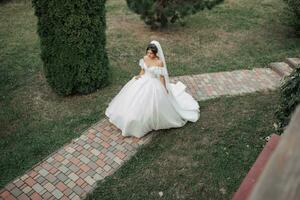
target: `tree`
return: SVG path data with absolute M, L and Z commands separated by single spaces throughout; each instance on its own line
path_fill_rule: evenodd
M 105 0 L 33 0 L 33 6 L 35 9 L 35 14 L 38 19 L 38 34 L 40 38 L 41 48 L 41 58 L 43 62 L 45 75 L 49 84 L 54 90 L 60 94 L 65 95 L 76 93 L 88 93 L 93 91 L 108 84 L 110 74 L 108 64 L 108 59 L 105 47 L 106 42 L 105 33 L 106 24 L 105 17 Z
M 210 9 L 224 0 L 126 0 L 129 8 L 136 13 L 139 14 L 146 24 L 151 26 L 153 28 L 162 27 L 166 27 L 169 22 L 173 23 L 184 18 L 185 16 L 196 13 L 198 11 L 206 9 L 204 8 Z

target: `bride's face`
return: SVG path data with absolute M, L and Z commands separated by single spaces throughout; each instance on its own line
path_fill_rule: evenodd
M 152 52 L 153 51 L 149 49 L 147 52 L 147 56 L 152 59 L 153 59 L 157 56 Z

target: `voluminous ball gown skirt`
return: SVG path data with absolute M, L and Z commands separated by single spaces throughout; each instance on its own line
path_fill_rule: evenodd
M 198 102 L 194 100 L 192 96 L 185 92 L 185 85 L 179 81 L 175 84 L 170 83 L 170 90 L 168 94 L 165 88 L 159 79 L 159 75 L 165 75 L 165 69 L 161 67 L 155 66 L 147 67 L 143 61 L 143 59 L 140 60 L 140 65 L 146 72 L 138 79 L 133 78 L 123 86 L 119 93 L 113 98 L 106 109 L 105 114 L 109 119 L 109 121 L 121 130 L 123 136 L 132 136 L 140 138 L 149 132 L 153 130 L 181 127 L 185 125 L 189 121 L 195 122 L 199 119 L 200 113 Z

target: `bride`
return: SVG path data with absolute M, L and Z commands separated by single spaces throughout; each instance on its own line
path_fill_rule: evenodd
M 111 101 L 106 109 L 105 114 L 109 119 L 109 121 L 121 130 L 123 136 L 132 136 L 140 138 L 152 130 L 165 129 L 184 126 L 188 121 L 195 122 L 199 119 L 200 113 L 199 106 L 196 100 L 194 100 L 192 96 L 185 91 L 186 86 L 181 82 L 179 81 L 175 84 L 169 82 L 169 77 L 167 67 L 162 49 L 158 41 L 152 41 L 148 46 L 144 58 L 140 59 L 139 64 L 141 68 L 139 75 L 133 77 L 130 81 L 126 83 L 120 91 Z

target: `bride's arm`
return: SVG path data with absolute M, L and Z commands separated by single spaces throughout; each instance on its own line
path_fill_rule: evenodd
M 166 87 L 165 79 L 163 75 L 160 75 L 160 80 L 164 86 L 168 94 L 168 91 Z
M 164 86 L 168 94 L 167 86 L 166 88 L 166 83 L 165 79 L 163 75 L 160 75 L 160 80 Z M 163 67 L 163 63 L 161 62 L 160 61 L 158 66 L 160 67 Z
M 139 74 L 139 75 L 143 75 L 145 73 L 144 69 L 141 69 L 140 73 Z
M 140 75 L 135 76 L 135 79 L 137 79 L 141 77 L 145 72 L 144 69 L 141 69 L 140 73 L 138 74 Z

